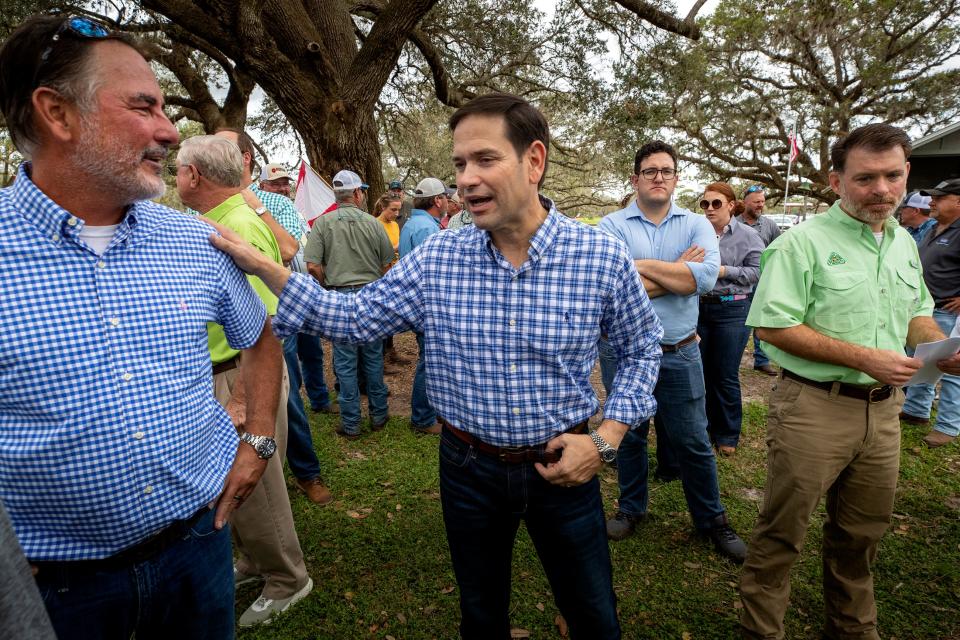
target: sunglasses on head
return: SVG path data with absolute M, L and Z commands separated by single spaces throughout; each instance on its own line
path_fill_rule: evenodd
M 748 187 L 744 193 L 745 196 L 750 194 L 759 192 L 763 193 L 763 187 L 760 185 L 754 185 L 749 187 Z
M 702 210 L 707 211 L 711 209 L 720 209 L 724 204 L 723 200 L 718 199 L 708 200 L 704 199 L 699 202 L 699 206 Z
M 41 61 L 46 61 L 49 57 L 56 43 L 60 41 L 62 35 L 69 34 L 86 39 L 103 39 L 109 37 L 110 33 L 108 29 L 100 23 L 87 17 L 77 16 L 71 16 L 65 20 L 51 38 L 51 42 L 41 55 Z

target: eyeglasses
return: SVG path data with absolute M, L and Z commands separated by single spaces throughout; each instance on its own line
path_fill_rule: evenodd
M 763 193 L 763 187 L 760 185 L 755 185 L 748 187 L 744 193 L 744 196 L 759 192 Z
M 699 202 L 699 206 L 702 210 L 707 211 L 714 209 L 719 210 L 725 204 L 722 200 L 718 199 L 708 200 L 704 199 Z
M 661 169 L 653 168 L 648 168 L 640 171 L 639 173 L 646 181 L 651 181 L 655 180 L 658 173 L 660 174 L 665 181 L 673 179 L 677 175 L 677 171 L 673 168 L 665 168 Z

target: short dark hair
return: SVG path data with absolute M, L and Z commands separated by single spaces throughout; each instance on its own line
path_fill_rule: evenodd
M 542 142 L 546 150 L 543 173 L 538 184 L 538 188 L 542 187 L 547 171 L 550 136 L 548 123 L 542 113 L 524 98 L 511 94 L 499 92 L 492 92 L 472 99 L 453 113 L 449 120 L 449 129 L 453 132 L 461 121 L 471 115 L 499 116 L 504 118 L 507 137 L 513 146 L 518 157 L 522 156 L 533 142 L 538 141 Z
M 876 152 L 885 151 L 897 146 L 903 150 L 905 158 L 909 158 L 912 150 L 912 146 L 909 137 L 903 129 L 884 123 L 876 123 L 860 127 L 852 131 L 847 135 L 838 139 L 831 147 L 831 157 L 832 171 L 843 172 L 848 153 L 855 148 L 863 148 Z
M 94 83 L 89 63 L 92 50 L 91 44 L 107 40 L 120 41 L 144 55 L 133 39 L 125 34 L 112 32 L 102 38 L 88 38 L 74 34 L 64 26 L 71 16 L 35 16 L 28 19 L 13 32 L 0 48 L 0 109 L 15 146 L 28 157 L 39 142 L 33 118 L 32 94 L 39 86 L 49 87 L 75 103 L 84 112 L 89 112 L 94 106 L 93 101 L 98 85 Z
M 637 152 L 635 156 L 633 173 L 638 176 L 642 161 L 646 158 L 656 153 L 666 153 L 672 158 L 675 170 L 677 167 L 677 153 L 673 146 L 660 140 L 654 140 L 643 145 Z
M 413 208 L 417 209 L 426 210 L 434 206 L 436 200 L 440 195 L 433 196 L 417 197 L 413 198 Z

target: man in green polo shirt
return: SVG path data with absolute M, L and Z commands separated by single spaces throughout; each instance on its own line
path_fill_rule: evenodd
M 283 470 L 287 431 L 286 407 L 288 388 L 280 343 L 275 340 L 276 368 L 269 371 L 248 371 L 236 350 L 229 348 L 222 326 L 211 323 L 208 327 L 208 341 L 213 367 L 215 396 L 226 408 L 242 434 L 247 399 L 241 396 L 243 376 L 256 376 L 264 385 L 279 389 L 274 449 L 261 456 L 270 458 L 259 484 L 234 513 L 231 523 L 239 559 L 234 568 L 235 584 L 266 580 L 261 596 L 240 616 L 239 626 L 247 627 L 263 622 L 308 595 L 314 585 L 307 572 L 294 525 Z M 218 136 L 198 136 L 183 141 L 177 157 L 177 189 L 184 204 L 200 212 L 205 218 L 224 225 L 238 233 L 265 255 L 282 264 L 280 248 L 271 230 L 245 202 L 243 194 L 243 162 L 241 152 L 235 143 Z M 258 277 L 248 276 L 250 283 L 263 301 L 270 316 L 275 316 L 278 300 Z
M 768 415 L 768 469 L 763 506 L 749 549 L 741 580 L 742 630 L 747 638 L 784 638 L 783 619 L 788 605 L 790 569 L 802 546 L 811 516 L 824 494 L 827 508 L 823 537 L 825 619 L 824 638 L 878 639 L 871 564 L 891 516 L 898 473 L 900 435 L 898 418 L 904 395 L 901 389 L 922 363 L 905 355 L 902 347 L 945 337 L 931 317 L 933 302 L 923 281 L 916 243 L 891 217 L 903 198 L 909 169 L 910 142 L 904 131 L 881 123 L 858 128 L 832 146 L 830 184 L 840 198 L 828 211 L 778 237 L 762 255 L 762 274 L 746 324 L 754 327 L 770 357 L 782 367 L 781 378 L 771 394 Z M 960 357 L 937 363 L 947 373 L 960 369 Z

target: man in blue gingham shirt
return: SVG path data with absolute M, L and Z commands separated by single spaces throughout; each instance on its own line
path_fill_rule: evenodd
M 492 94 L 472 100 L 451 117 L 458 182 L 476 226 L 431 236 L 381 278 L 353 297 L 326 291 L 309 279 L 265 262 L 234 236 L 210 239 L 281 295 L 273 330 L 281 336 L 304 330 L 340 340 L 366 342 L 409 329 L 424 333 L 428 397 L 445 423 L 440 445 L 440 490 L 448 542 L 461 594 L 461 635 L 465 640 L 509 637 L 510 554 L 519 520 L 526 523 L 572 637 L 620 639 L 597 471 L 605 460 L 609 462 L 627 430 L 652 416 L 657 408 L 652 393 L 658 374 L 662 329 L 622 242 L 560 214 L 549 200 L 537 196 L 545 170 L 549 130 L 541 113 L 523 99 L 505 94 Z M 604 421 L 589 436 L 576 431 L 600 406 L 589 381 L 601 334 L 606 335 L 619 357 L 619 370 L 604 409 Z
M 140 637 L 147 631 L 163 637 L 232 638 L 234 626 L 232 558 L 227 516 L 255 487 L 266 463 L 250 445 L 240 444 L 232 421 L 214 398 L 207 335 L 207 323 L 221 323 L 229 342 L 254 364 L 280 354 L 262 304 L 233 262 L 209 246 L 207 224 L 146 200 L 163 192 L 162 164 L 179 134 L 164 114 L 162 94 L 148 63 L 127 40 L 82 17 L 46 16 L 28 20 L 0 48 L 0 107 L 17 147 L 33 160 L 22 164 L 12 187 L 0 190 L 0 493 L 24 553 L 35 567 L 37 583 L 58 638 Z M 247 432 L 272 436 L 277 396 L 248 384 Z

